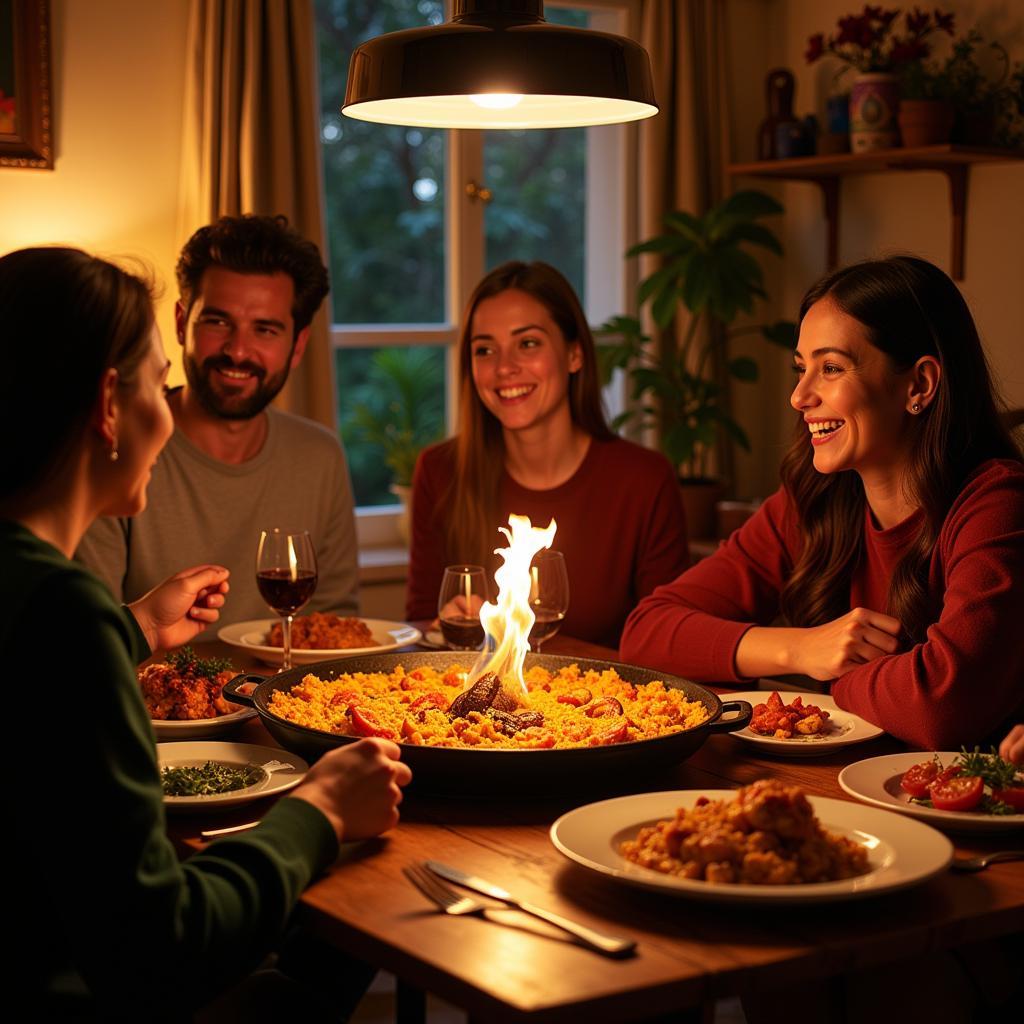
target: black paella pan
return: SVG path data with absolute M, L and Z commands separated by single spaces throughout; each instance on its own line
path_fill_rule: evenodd
M 413 771 L 415 789 L 437 793 L 463 794 L 497 792 L 534 795 L 572 788 L 607 786 L 681 762 L 697 751 L 709 735 L 735 731 L 747 725 L 753 711 L 746 701 L 724 701 L 705 688 L 687 680 L 645 668 L 608 661 L 543 654 L 527 654 L 523 671 L 537 665 L 553 672 L 575 663 L 582 671 L 614 668 L 622 679 L 637 685 L 659 680 L 707 707 L 709 719 L 695 728 L 647 740 L 587 748 L 516 750 L 430 747 L 402 744 L 402 758 Z M 425 666 L 442 672 L 454 664 L 467 665 L 466 653 L 413 652 L 354 657 L 297 667 L 270 677 L 251 674 L 237 676 L 224 686 L 224 698 L 256 709 L 266 728 L 281 746 L 313 761 L 335 747 L 355 742 L 359 737 L 339 735 L 292 723 L 269 710 L 273 693 L 290 689 L 310 673 L 329 681 L 347 673 L 390 673 L 399 665 L 410 671 Z M 239 686 L 257 683 L 251 694 L 240 692 Z

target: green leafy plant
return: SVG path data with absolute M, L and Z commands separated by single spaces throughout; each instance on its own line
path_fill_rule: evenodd
M 341 426 L 345 436 L 355 437 L 376 448 L 391 472 L 395 484 L 410 486 L 417 457 L 422 448 L 441 438 L 444 419 L 444 365 L 429 348 L 380 348 L 374 354 L 361 400 L 355 403 Z
M 1024 64 L 1019 62 L 1012 64 L 1006 48 L 999 41 L 987 42 L 977 29 L 973 29 L 954 42 L 951 54 L 938 71 L 947 83 L 948 96 L 960 116 L 987 119 L 991 138 L 984 140 L 1001 146 L 1018 147 L 1024 144 Z
M 651 252 L 662 256 L 664 265 L 639 284 L 638 306 L 649 304 L 653 321 L 662 332 L 657 352 L 635 317 L 615 316 L 598 329 L 598 335 L 611 341 L 599 349 L 605 381 L 617 367 L 627 370 L 632 380 L 635 407 L 615 419 L 615 428 L 627 423 L 657 429 L 662 450 L 687 478 L 707 477 L 709 457 L 722 434 L 749 451 L 749 439 L 730 412 L 725 386 L 730 378 L 746 383 L 758 380 L 759 365 L 747 356 L 731 357 L 729 341 L 742 334 L 759 334 L 772 344 L 793 349 L 796 325 L 787 321 L 758 325 L 731 326 L 740 314 L 752 314 L 757 300 L 766 298 L 760 262 L 746 247 L 756 246 L 780 255 L 783 250 L 774 233 L 757 221 L 784 211 L 781 205 L 765 193 L 740 190 L 699 217 L 681 210 L 665 216 L 666 231 L 629 249 L 628 258 Z M 670 328 L 681 308 L 689 314 L 680 341 Z

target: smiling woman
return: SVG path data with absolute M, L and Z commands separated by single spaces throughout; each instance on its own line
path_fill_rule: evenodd
M 407 617 L 433 618 L 444 566 L 461 562 L 497 568 L 493 550 L 498 528 L 514 512 L 542 525 L 554 518 L 569 577 L 570 603 L 562 628 L 567 635 L 616 647 L 625 618 L 637 601 L 680 571 L 688 562 L 684 516 L 675 474 L 666 457 L 615 437 L 604 422 L 593 337 L 573 288 L 556 269 L 545 263 L 508 262 L 491 271 L 475 289 L 464 316 L 460 344 L 460 429 L 456 438 L 423 452 L 414 477 L 413 522 Z
M 936 750 L 995 739 L 1024 709 L 1019 681 L 1024 670 L 1024 650 L 1007 642 L 1024 611 L 1024 470 L 1019 452 L 1000 422 L 985 357 L 971 314 L 953 282 L 935 266 L 914 257 L 895 257 L 840 269 L 813 286 L 803 300 L 795 365 L 798 378 L 790 402 L 799 413 L 794 441 L 782 465 L 783 486 L 721 550 L 640 604 L 625 627 L 622 657 L 700 680 L 737 682 L 763 675 L 801 673 L 831 684 L 836 703 L 909 742 Z M 768 626 L 782 616 L 787 626 Z

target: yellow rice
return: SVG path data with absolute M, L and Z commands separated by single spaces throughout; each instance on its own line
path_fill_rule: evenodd
M 353 725 L 353 712 L 369 710 L 382 732 L 401 742 L 429 746 L 519 749 L 588 747 L 648 739 L 690 729 L 707 720 L 709 711 L 699 702 L 687 700 L 681 691 L 666 687 L 661 681 L 634 686 L 611 669 L 583 672 L 574 663 L 553 673 L 536 666 L 525 673 L 529 709 L 543 713 L 545 723 L 507 736 L 488 715 L 474 711 L 452 721 L 441 708 L 410 707 L 414 701 L 429 694 L 437 694 L 445 710 L 464 688 L 467 668 L 455 664 L 442 674 L 427 666 L 408 671 L 399 665 L 392 673 L 347 673 L 330 682 L 310 673 L 288 691 L 275 691 L 270 702 L 271 711 L 290 722 L 338 735 L 360 735 Z M 605 717 L 590 717 L 584 712 L 604 697 L 615 697 L 622 705 L 622 715 L 615 712 Z M 558 697 L 572 694 L 579 700 L 589 692 L 593 700 L 581 707 L 558 701 Z

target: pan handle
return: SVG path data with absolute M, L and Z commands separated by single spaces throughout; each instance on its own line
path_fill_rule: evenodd
M 749 722 L 752 716 L 753 709 L 751 704 L 744 700 L 732 700 L 722 702 L 721 716 L 715 721 L 705 727 L 712 732 L 734 732 L 746 726 Z M 725 718 L 726 713 L 737 712 L 737 717 Z
M 268 677 L 252 673 L 245 673 L 234 677 L 225 684 L 222 689 L 222 695 L 227 700 L 251 708 L 255 708 L 255 702 L 250 693 L 241 692 L 239 688 L 248 683 L 260 683 L 265 681 Z

